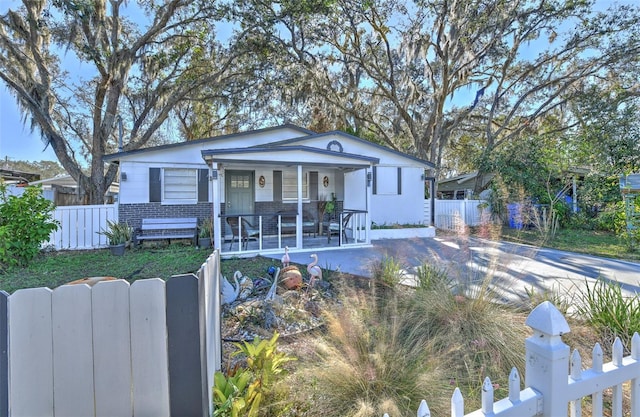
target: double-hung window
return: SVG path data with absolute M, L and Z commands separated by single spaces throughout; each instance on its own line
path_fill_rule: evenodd
M 298 182 L 297 170 L 284 170 L 282 173 L 282 200 L 296 200 L 298 196 L 297 192 Z M 308 172 L 302 172 L 302 199 L 309 199 Z
M 197 169 L 179 168 L 165 168 L 163 174 L 163 190 L 162 201 L 167 203 L 178 202 L 197 202 Z
M 149 168 L 149 198 L 150 202 L 160 202 L 164 204 L 194 204 L 200 201 L 208 201 L 208 169 L 184 168 Z

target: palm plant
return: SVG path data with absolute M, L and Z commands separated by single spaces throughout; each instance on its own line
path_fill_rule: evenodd
M 113 246 L 127 243 L 131 241 L 133 233 L 133 229 L 126 223 L 119 223 L 111 220 L 107 220 L 107 229 L 101 229 L 98 233 L 106 236 L 109 242 L 109 245 Z

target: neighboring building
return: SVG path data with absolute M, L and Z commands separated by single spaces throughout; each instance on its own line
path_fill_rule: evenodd
M 316 221 L 319 229 L 323 220 L 321 212 L 322 203 L 335 197 L 336 214 L 351 214 L 349 226 L 354 230 L 368 232 L 372 221 L 378 224 L 424 224 L 424 190 L 425 170 L 433 167 L 432 163 L 390 149 L 342 132 L 317 133 L 290 124 L 276 127 L 107 155 L 104 162 L 120 164 L 119 219 L 139 228 L 142 218 L 163 217 L 197 217 L 200 223 L 205 218 L 213 217 L 215 242 L 218 248 L 233 233 L 226 225 L 226 218 L 240 216 L 251 219 L 254 226 L 261 226 L 262 236 L 279 234 L 278 219 L 283 213 L 303 214 L 294 220 L 296 235 L 295 247 L 302 248 L 303 220 Z M 358 243 L 370 244 L 367 239 Z
M 44 197 L 53 202 L 57 206 L 82 205 L 86 204 L 79 192 L 79 188 L 76 181 L 69 175 L 60 175 L 50 178 L 31 182 L 30 185 L 38 185 L 42 187 Z M 112 183 L 105 195 L 105 204 L 113 204 L 117 199 L 119 187 L 118 183 Z
M 474 191 L 479 180 L 480 191 L 484 191 L 487 187 L 495 175 L 490 173 L 483 174 L 481 179 L 478 176 L 478 171 L 473 172 L 438 181 L 437 195 L 439 199 L 456 200 L 469 199 L 474 197 Z
M 40 179 L 40 175 L 38 174 L 19 171 L 6 168 L 0 168 L 0 177 L 8 184 L 14 184 L 18 186 L 25 186 L 32 181 L 36 181 Z

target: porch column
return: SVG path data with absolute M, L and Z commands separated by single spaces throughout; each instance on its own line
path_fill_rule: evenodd
M 365 194 L 366 201 L 365 208 L 366 206 L 365 221 L 365 243 L 370 245 L 371 241 L 370 235 L 371 227 L 371 217 L 370 210 L 371 212 L 372 189 L 372 181 L 373 171 L 372 167 L 365 170 L 365 185 L 366 189 Z
M 302 165 L 297 165 L 297 208 L 298 216 L 296 216 L 296 248 L 302 248 L 303 242 L 303 237 L 302 218 L 303 208 L 302 204 L 303 198 L 303 194 Z
M 220 204 L 221 200 L 220 195 L 220 180 L 221 176 L 218 163 L 212 163 L 210 169 L 209 177 L 211 186 L 211 191 L 213 208 L 212 209 L 214 232 L 214 249 L 222 249 L 222 237 L 223 233 L 222 224 L 220 216 Z

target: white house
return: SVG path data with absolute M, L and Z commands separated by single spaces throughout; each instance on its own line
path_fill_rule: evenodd
M 300 127 L 288 124 L 276 127 L 107 155 L 104 162 L 120 164 L 119 219 L 139 228 L 142 219 L 158 217 L 171 218 L 184 217 L 213 218 L 215 245 L 225 251 L 252 252 L 281 251 L 286 244 L 291 250 L 330 245 L 350 246 L 370 244 L 369 230 L 372 224 L 424 224 L 424 192 L 425 170 L 434 166 L 430 163 L 339 131 L 318 134 Z M 322 208 L 327 200 L 334 201 L 335 211 L 323 215 Z M 250 237 L 250 245 L 233 245 L 238 236 Z

